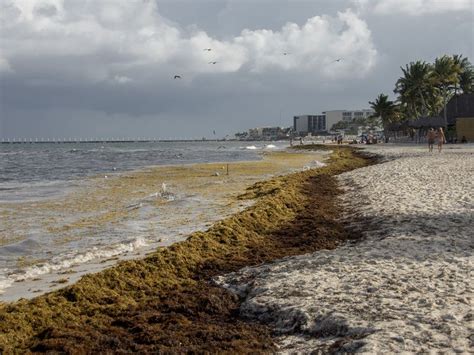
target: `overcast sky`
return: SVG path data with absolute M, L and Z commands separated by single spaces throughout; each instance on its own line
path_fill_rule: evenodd
M 368 101 L 383 91 L 393 97 L 394 83 L 401 73 L 400 66 L 417 59 L 429 61 L 444 54 L 462 54 L 474 62 L 474 0 L 146 0 L 0 0 L 0 138 L 26 137 L 111 137 L 208 138 L 225 136 L 254 127 L 271 126 L 290 126 L 294 115 L 337 109 L 368 108 Z M 183 79 L 172 79 L 179 74 Z

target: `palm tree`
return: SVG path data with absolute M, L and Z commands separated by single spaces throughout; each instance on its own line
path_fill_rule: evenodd
M 474 91 L 474 71 L 471 67 L 461 73 L 459 77 L 459 81 L 460 87 L 464 94 L 465 93 L 473 93 Z
M 380 120 L 379 116 L 374 115 L 370 115 L 372 116 L 367 117 L 366 122 L 366 126 L 370 127 L 368 128 L 374 131 L 375 127 L 380 126 Z
M 460 89 L 465 93 L 470 93 L 472 90 L 474 75 L 473 67 L 469 60 L 461 55 L 453 55 L 452 57 L 455 65 L 459 66 L 460 72 L 458 76 Z M 455 95 L 459 94 L 458 93 L 458 86 L 456 82 L 455 87 Z
M 405 68 L 401 67 L 403 74 L 404 75 L 397 80 L 394 92 L 399 94 L 399 99 L 407 114 L 415 118 L 422 116 L 426 116 L 430 110 L 427 103 L 431 96 L 436 94 L 435 93 L 429 79 L 429 75 L 431 70 L 431 65 L 423 61 L 417 61 L 405 66 Z
M 380 117 L 383 127 L 384 131 L 385 141 L 388 142 L 388 125 L 396 120 L 397 116 L 397 105 L 392 101 L 388 100 L 388 96 L 382 93 L 378 95 L 378 96 L 374 102 L 369 101 L 370 106 L 375 112 L 373 116 L 376 117 Z
M 440 58 L 436 58 L 435 62 L 430 75 L 433 85 L 441 90 L 443 99 L 444 115 L 444 124 L 447 128 L 447 116 L 446 105 L 448 100 L 448 96 L 451 96 L 456 87 L 459 82 L 459 75 L 461 72 L 461 68 L 459 64 L 455 62 L 453 58 L 449 56 L 445 55 Z

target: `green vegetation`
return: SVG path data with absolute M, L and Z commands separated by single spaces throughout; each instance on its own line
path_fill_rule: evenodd
M 379 116 L 373 115 L 369 117 L 354 118 L 351 122 L 344 121 L 340 121 L 332 125 L 331 130 L 345 130 L 345 133 L 349 135 L 357 135 L 358 131 L 358 127 L 367 127 L 371 130 L 374 130 L 380 123 Z
M 371 162 L 348 147 L 330 147 L 334 150 L 328 166 L 274 178 L 250 187 L 241 198 L 257 198 L 253 206 L 213 225 L 208 231 L 192 233 L 187 240 L 167 248 L 161 248 L 144 259 L 125 261 L 99 273 L 87 275 L 75 284 L 30 300 L 21 300 L 15 303 L 0 305 L 0 353 L 51 352 L 59 353 L 162 352 L 274 352 L 269 330 L 262 325 L 246 323 L 238 318 L 238 298 L 209 282 L 213 276 L 289 255 L 295 255 L 325 248 L 334 248 L 340 242 L 352 237 L 339 220 L 340 208 L 334 201 L 338 191 L 334 175 L 367 165 Z M 315 146 L 304 146 L 304 149 L 328 149 Z
M 336 130 L 347 129 L 349 127 L 350 123 L 346 121 L 340 121 L 332 125 L 331 130 Z
M 380 94 L 373 103 L 369 101 L 370 106 L 375 112 L 373 116 L 380 117 L 382 124 L 384 128 L 384 134 L 386 138 L 388 136 L 387 132 L 387 128 L 388 124 L 394 122 L 398 119 L 399 115 L 399 110 L 398 112 L 397 105 L 392 101 L 388 100 L 388 95 Z
M 474 85 L 474 68 L 468 59 L 461 55 L 445 56 L 435 59 L 435 63 L 428 63 L 424 61 L 411 62 L 401 69 L 403 74 L 396 82 L 394 91 L 398 96 L 395 102 L 388 100 L 388 95 L 380 94 L 374 102 L 369 102 L 374 110 L 378 108 L 380 112 L 385 114 L 385 118 L 381 116 L 385 128 L 389 123 L 419 118 L 425 116 L 436 116 L 444 109 L 445 124 L 447 123 L 446 116 L 446 105 L 450 98 L 461 93 L 473 93 Z

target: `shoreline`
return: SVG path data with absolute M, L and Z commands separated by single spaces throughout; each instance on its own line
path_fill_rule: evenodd
M 344 209 L 344 217 L 353 233 L 360 233 L 362 237 L 357 243 L 344 245 L 334 250 L 324 251 L 278 260 L 271 264 L 245 268 L 217 279 L 218 284 L 242 296 L 241 314 L 248 319 L 261 321 L 270 326 L 276 335 L 276 344 L 280 353 L 405 353 L 430 352 L 453 353 L 466 353 L 472 350 L 472 306 L 473 292 L 471 279 L 473 259 L 472 226 L 474 151 L 471 147 L 455 147 L 431 154 L 416 147 L 391 146 L 387 147 L 367 147 L 366 151 L 380 155 L 381 163 L 337 175 L 339 185 L 344 191 L 337 201 Z
M 211 277 L 257 263 L 328 247 L 333 248 L 350 236 L 328 211 L 333 202 L 329 196 L 338 192 L 332 175 L 366 165 L 368 160 L 352 155 L 350 148 L 322 147 L 334 151 L 329 166 L 278 177 L 259 183 L 248 189 L 245 198 L 258 197 L 254 205 L 213 225 L 209 230 L 192 234 L 187 240 L 159 250 L 142 260 L 124 261 L 113 267 L 96 274 L 87 275 L 72 286 L 35 298 L 1 306 L 0 311 L 4 336 L 0 339 L 4 351 L 15 348 L 43 350 L 72 349 L 69 341 L 75 337 L 74 345 L 86 349 L 107 350 L 104 335 L 118 343 L 115 348 L 171 351 L 233 349 L 243 351 L 274 349 L 269 331 L 265 326 L 244 322 L 235 317 L 239 302 L 232 294 L 208 283 Z M 193 344 L 197 339 L 191 333 L 201 329 L 191 324 L 201 324 L 203 333 L 221 339 L 212 344 L 199 336 L 200 344 Z M 139 346 L 135 335 L 126 331 L 132 327 L 129 322 L 138 325 L 141 338 L 153 337 L 153 342 Z M 308 211 L 320 213 L 319 221 L 326 221 L 335 228 L 314 229 L 316 221 L 307 215 Z M 157 319 L 157 323 L 143 325 L 140 320 L 146 314 Z M 166 327 L 171 318 L 179 324 L 177 331 Z M 299 237 L 291 242 L 287 237 L 296 233 Z M 163 308 L 174 311 L 164 315 Z M 113 322 L 122 318 L 122 326 Z M 324 201 L 326 209 L 321 207 L 318 202 Z M 202 299 L 197 304 L 189 299 Z M 16 323 L 16 331 L 8 325 Z M 58 315 L 53 321 L 51 314 Z M 188 305 L 184 310 L 180 304 Z M 148 331 L 156 327 L 152 334 Z
M 273 148 L 269 148 L 265 145 L 254 150 L 246 147 L 240 147 L 240 151 L 253 151 L 254 157 L 247 157 L 248 159 L 222 161 L 218 160 L 216 161 L 212 160 L 201 162 L 176 161 L 172 163 L 160 164 L 152 164 L 128 168 L 124 167 L 118 170 L 115 166 L 109 170 L 105 170 L 100 172 L 95 171 L 84 175 L 74 175 L 66 179 L 49 180 L 27 181 L 15 182 L 12 188 L 10 181 L 0 183 L 0 186 L 7 185 L 4 191 L 10 191 L 16 188 L 29 187 L 27 186 L 36 185 L 43 187 L 62 185 L 70 191 L 79 186 L 84 182 L 92 181 L 96 179 L 102 179 L 105 175 L 108 178 L 118 177 L 129 174 L 144 172 L 154 169 L 163 168 L 172 168 L 182 166 L 189 166 L 203 164 L 227 164 L 249 162 L 261 161 L 264 155 L 271 152 L 285 151 L 289 146 L 281 146 Z M 69 191 L 55 192 L 52 196 L 34 197 L 25 201 L 35 202 L 65 196 Z M 0 203 L 9 204 L 21 203 L 24 201 L 18 200 L 11 200 L 0 200 Z
M 120 261 L 142 257 L 159 247 L 168 246 L 183 239 L 193 231 L 203 231 L 215 222 L 247 207 L 248 202 L 234 198 L 246 187 L 263 179 L 301 169 L 315 159 L 321 160 L 326 156 L 322 154 L 301 154 L 270 150 L 263 153 L 260 160 L 162 165 L 145 167 L 136 171 L 121 172 L 107 179 L 100 177 L 90 179 L 80 187 L 61 198 L 6 206 L 11 208 L 10 214 L 15 218 L 11 221 L 11 236 L 22 227 L 25 231 L 41 224 L 44 236 L 53 235 L 60 249 L 53 255 L 56 261 L 50 261 L 52 255 L 45 255 L 46 259 L 30 266 L 25 265 L 24 277 L 19 271 L 3 281 L 12 285 L 0 296 L 0 300 L 13 301 L 21 297 L 30 298 L 63 287 L 90 272 L 97 272 Z M 72 256 L 62 245 L 64 239 L 76 243 L 83 241 L 86 245 Z M 229 176 L 221 169 L 228 164 L 230 168 Z M 166 183 L 166 191 L 162 191 L 162 183 Z M 108 237 L 112 234 L 118 235 L 112 240 Z M 60 260 L 61 253 L 68 257 Z M 37 254 L 33 260 L 42 257 Z M 35 216 L 34 220 L 26 216 Z M 28 262 L 31 257 L 24 257 Z

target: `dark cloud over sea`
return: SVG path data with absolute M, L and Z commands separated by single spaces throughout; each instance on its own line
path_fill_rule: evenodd
M 0 138 L 27 137 L 125 137 L 192 138 L 211 137 L 214 129 L 220 137 L 256 126 L 277 125 L 290 126 L 293 114 L 312 113 L 333 109 L 365 108 L 378 92 L 391 93 L 401 65 L 417 59 L 429 61 L 443 54 L 461 53 L 473 60 L 473 2 L 469 0 L 446 1 L 428 0 L 278 1 L 152 1 L 0 0 Z M 176 73 L 183 79 L 172 79 Z

